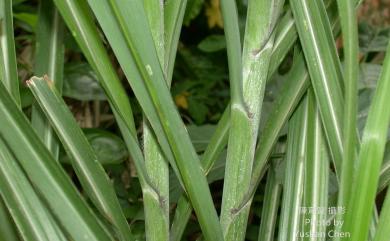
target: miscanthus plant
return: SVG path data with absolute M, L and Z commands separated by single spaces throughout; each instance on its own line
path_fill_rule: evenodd
M 0 195 L 0 240 L 140 240 L 135 235 L 114 187 L 97 154 L 62 97 L 64 56 L 64 31 L 69 30 L 95 73 L 104 91 L 135 169 L 141 187 L 146 241 L 186 240 L 183 234 L 193 213 L 201 231 L 196 238 L 200 240 L 223 241 L 257 240 L 262 241 L 323 240 L 384 241 L 390 238 L 390 195 L 384 194 L 390 179 L 390 164 L 384 160 L 390 114 L 388 99 L 390 91 L 390 49 L 385 52 L 380 73 L 373 81 L 374 85 L 363 121 L 358 111 L 360 80 L 359 74 L 368 61 L 363 52 L 359 57 L 357 10 L 359 0 L 247 0 L 246 25 L 241 28 L 236 0 L 220 0 L 227 49 L 230 88 L 230 101 L 203 153 L 197 152 L 174 102 L 170 90 L 180 34 L 187 5 L 195 3 L 184 0 L 40 0 L 36 31 L 36 46 L 33 77 L 25 82 L 36 100 L 27 116 L 21 106 L 20 81 L 18 75 L 13 28 L 12 0 L 0 0 Z M 269 110 L 264 111 L 263 104 L 267 86 L 286 56 L 292 61 L 291 66 Z M 212 195 L 207 177 L 222 154 L 225 167 L 222 198 Z M 142 111 L 142 123 L 135 122 L 128 94 L 109 53 L 111 49 Z M 247 238 L 248 222 L 254 209 L 261 209 L 260 223 L 256 227 L 257 237 Z M 59 159 L 61 147 L 65 150 L 78 184 L 68 175 Z M 173 184 L 170 174 L 176 177 L 180 191 L 179 199 L 170 200 L 170 188 Z M 254 193 L 261 193 L 262 205 L 254 205 Z M 335 44 L 340 35 L 343 48 L 338 49 Z M 375 202 L 378 193 L 385 197 L 383 202 Z

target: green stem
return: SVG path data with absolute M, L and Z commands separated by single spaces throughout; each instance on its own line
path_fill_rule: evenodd
M 243 206 L 251 200 L 260 182 L 275 143 L 278 139 L 280 132 L 303 96 L 310 83 L 302 53 L 298 53 L 294 59 L 294 64 L 291 71 L 288 75 L 289 80 L 285 85 L 280 94 L 280 98 L 276 100 L 273 106 L 274 111 L 270 115 L 267 120 L 263 129 L 263 132 L 259 139 L 255 155 L 252 175 L 251 184 L 246 196 L 241 202 L 240 206 Z
M 146 239 L 149 241 L 169 240 L 169 170 L 168 163 L 165 159 L 161 151 L 152 129 L 146 118 L 144 116 L 143 127 L 143 137 L 145 164 L 146 170 L 151 182 L 158 193 L 158 197 L 157 199 L 149 195 L 149 192 L 144 193 L 144 207 L 145 215 Z M 159 0 L 145 0 L 144 4 L 156 50 L 161 66 L 164 66 L 165 46 L 164 36 L 165 32 L 164 27 L 164 2 Z
M 248 2 L 248 10 L 242 58 L 242 69 L 240 69 L 241 63 L 240 59 L 231 59 L 234 57 L 239 57 L 240 43 L 238 39 L 239 35 L 238 29 L 233 28 L 237 23 L 237 19 L 231 16 L 235 10 L 235 4 L 230 1 L 223 1 L 222 9 L 225 26 L 225 34 L 228 46 L 229 70 L 232 76 L 231 81 L 232 102 L 231 109 L 231 125 L 228 144 L 221 214 L 221 224 L 223 229 L 225 240 L 244 240 L 245 236 L 247 219 L 249 214 L 250 205 L 238 209 L 240 203 L 249 187 L 260 119 L 260 116 L 264 92 L 274 40 L 274 29 L 284 3 L 284 0 L 266 1 L 252 1 Z M 240 74 L 236 76 L 235 71 L 240 71 Z
M 231 107 L 232 109 L 234 104 L 241 105 L 241 109 L 244 104 L 243 99 L 243 90 L 242 81 L 243 77 L 242 68 L 242 54 L 241 47 L 240 32 L 238 22 L 238 16 L 237 7 L 235 1 L 231 0 L 221 0 L 221 9 L 223 18 L 225 35 L 227 47 L 228 62 L 229 72 L 230 85 L 231 99 L 232 105 Z

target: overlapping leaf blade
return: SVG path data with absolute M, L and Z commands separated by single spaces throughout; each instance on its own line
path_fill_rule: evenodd
M 228 141 L 229 124 L 230 110 L 231 109 L 227 108 L 222 116 L 212 137 L 204 153 L 201 158 L 202 169 L 203 169 L 205 175 L 208 175 L 215 163 L 218 157 L 225 148 Z M 170 240 L 173 241 L 177 241 L 181 240 L 183 233 L 192 212 L 192 207 L 190 202 L 185 194 L 182 194 L 178 201 L 170 232 L 171 237 Z
M 301 211 L 301 207 L 303 199 L 304 177 L 304 166 L 306 155 L 306 142 L 308 127 L 307 125 L 308 105 L 307 95 L 299 105 L 289 121 L 289 127 L 287 139 L 286 170 L 283 186 L 283 196 L 281 214 L 279 228 L 278 240 L 283 241 L 294 241 L 299 239 L 299 235 L 296 234 L 300 231 Z
M 352 235 L 356 241 L 365 240 L 369 232 L 370 216 L 375 203 L 376 188 L 378 184 L 380 169 L 383 160 L 384 150 L 390 118 L 390 109 L 387 103 L 387 96 L 390 90 L 390 44 L 389 44 L 381 75 L 378 81 L 376 92 L 372 101 L 362 139 L 362 143 L 357 164 L 356 177 L 352 186 L 352 191 L 350 200 L 346 209 L 349 211 L 346 213 L 344 230 Z M 355 220 L 355 216 L 361 217 Z
M 16 229 L 15 225 L 3 200 L 2 198 L 0 201 L 1 210 L 0 208 L 0 238 L 11 241 L 17 241 L 19 240 L 19 236 Z
M 45 147 L 23 114 L 17 107 L 13 99 L 8 93 L 4 85 L 0 82 L 0 113 L 2 117 L 0 120 L 0 134 L 14 154 L 31 181 L 39 192 L 45 199 L 48 206 L 57 219 L 59 220 L 66 231 L 73 239 L 80 240 L 86 239 L 93 240 L 113 240 L 110 236 L 99 223 L 96 217 L 76 190 L 71 181 L 59 164 Z M 62 210 L 67 210 L 65 214 Z
M 158 196 L 148 180 L 145 168 L 143 155 L 138 142 L 131 108 L 129 100 L 111 63 L 95 25 L 94 20 L 90 14 L 89 9 L 85 2 L 79 1 L 55 0 L 55 4 L 63 17 L 68 27 L 77 41 L 88 61 L 99 76 L 98 80 L 105 91 L 124 139 L 137 169 L 138 176 L 144 191 L 148 192 L 152 195 Z
M 157 55 L 149 28 L 143 5 L 137 1 L 113 1 L 107 2 L 101 1 L 97 4 L 91 0 L 90 4 L 118 59 L 119 63 L 123 66 L 129 82 L 140 104 L 152 127 L 166 158 L 171 161 L 175 156 L 175 161 L 172 165 L 177 167 L 186 190 L 197 214 L 202 229 L 207 239 L 214 240 L 221 240 L 220 228 L 217 215 L 213 204 L 206 180 L 201 170 L 199 160 L 191 143 L 187 132 L 174 104 L 164 77 Z M 132 12 L 131 16 L 127 12 L 130 8 Z M 196 183 L 191 181 L 197 179 Z
M 282 160 L 274 160 L 271 164 L 268 170 L 267 179 L 264 196 L 263 208 L 261 216 L 261 221 L 258 238 L 258 241 L 270 241 L 274 239 L 275 233 L 275 229 L 277 221 L 278 216 L 278 212 L 280 204 L 282 191 L 282 186 L 283 180 L 278 176 L 277 172 L 277 168 L 280 168 Z
M 130 230 L 120 206 L 113 187 L 109 179 L 102 166 L 97 159 L 96 155 L 76 121 L 64 102 L 59 95 L 52 82 L 47 79 L 33 77 L 28 81 L 28 85 L 42 109 L 52 125 L 71 159 L 72 165 L 84 189 L 92 200 L 95 205 L 106 219 L 118 230 L 118 235 L 121 240 L 133 240 Z
M 326 240 L 326 227 L 322 222 L 327 219 L 328 202 L 329 170 L 329 165 L 328 148 L 325 139 L 318 107 L 316 103 L 315 97 L 312 89 L 310 88 L 308 92 L 307 141 L 306 145 L 307 157 L 305 160 L 304 172 L 305 177 L 304 184 L 304 194 L 302 207 L 307 208 L 306 212 L 301 212 L 300 214 L 304 221 L 301 225 L 303 228 L 303 233 L 317 234 L 317 236 L 309 237 L 309 240 Z
M 62 90 L 62 83 L 64 59 L 64 47 L 63 42 L 64 26 L 62 20 L 52 1 L 41 1 L 39 7 L 39 17 L 36 34 L 36 48 L 35 75 L 40 76 L 47 75 L 51 79 L 52 79 L 57 89 L 61 94 Z M 45 144 L 53 154 L 53 155 L 58 160 L 59 150 L 59 145 L 55 135 L 44 115 L 36 104 L 33 105 L 31 120 L 32 125 Z
M 341 66 L 336 51 L 336 49 L 331 30 L 329 21 L 327 17 L 324 5 L 322 1 L 293 0 L 290 4 L 293 12 L 300 41 L 302 45 L 311 80 L 320 110 L 324 126 L 325 132 L 338 176 L 340 171 L 343 151 L 341 124 L 344 100 L 342 93 L 343 79 L 341 73 Z
M 1 189 L 1 193 L 6 204 L 23 240 L 60 240 L 65 241 L 67 239 L 51 214 L 35 192 L 34 188 L 32 186 L 17 162 L 2 139 L 0 139 L 0 171 L 1 175 L 0 179 Z

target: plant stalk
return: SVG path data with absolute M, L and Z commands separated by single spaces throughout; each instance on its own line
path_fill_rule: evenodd
M 221 3 L 225 29 L 225 33 L 228 49 L 228 55 L 231 86 L 231 124 L 228 144 L 221 215 L 221 223 L 224 234 L 225 240 L 244 240 L 250 205 L 238 209 L 240 203 L 249 187 L 260 119 L 260 115 L 271 55 L 275 36 L 274 29 L 285 1 L 249 1 L 242 57 L 242 61 L 234 58 L 241 56 L 237 15 L 235 2 L 226 0 Z

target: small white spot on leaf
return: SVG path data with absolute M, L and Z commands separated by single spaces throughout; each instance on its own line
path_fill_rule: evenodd
M 150 65 L 147 65 L 145 66 L 147 71 L 150 77 L 151 76 L 153 75 L 153 73 L 152 69 Z

